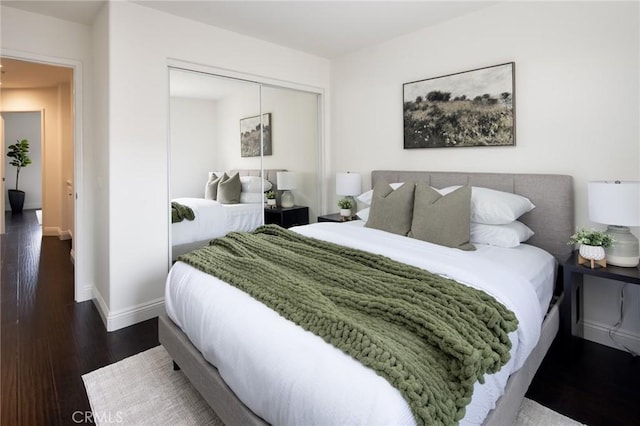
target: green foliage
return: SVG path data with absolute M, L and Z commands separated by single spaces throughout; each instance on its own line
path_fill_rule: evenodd
M 353 206 L 353 202 L 351 199 L 347 198 L 343 198 L 338 201 L 338 206 L 342 209 L 351 209 Z
M 571 236 L 567 244 L 581 244 L 595 246 L 601 246 L 605 248 L 612 246 L 615 241 L 610 235 L 603 231 L 598 231 L 593 229 L 589 230 L 585 229 L 581 229 Z
M 405 147 L 410 148 L 436 147 L 473 146 L 490 146 L 511 145 L 513 141 L 513 130 L 514 126 L 511 94 L 505 93 L 501 94 L 499 99 L 487 94 L 470 99 L 463 95 L 450 100 L 450 93 L 434 91 L 427 94 L 425 98 L 419 97 L 414 101 L 404 102 L 404 133 Z
M 271 191 L 266 192 L 265 196 L 266 196 L 267 199 L 275 199 L 276 197 L 276 192 L 271 190 Z
M 27 166 L 32 163 L 32 162 L 28 155 L 29 151 L 29 143 L 27 139 L 18 140 L 16 144 L 13 144 L 8 147 L 9 150 L 7 154 L 8 157 L 12 158 L 9 164 L 13 166 L 17 167 L 16 178 L 16 190 L 18 190 L 18 185 L 20 169 Z

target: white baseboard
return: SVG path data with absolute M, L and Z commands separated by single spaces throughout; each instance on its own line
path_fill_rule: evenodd
M 45 236 L 58 236 L 61 231 L 59 227 L 44 227 L 43 225 L 42 230 L 42 235 Z
M 612 325 L 592 321 L 583 321 L 584 338 L 587 340 L 602 344 L 620 350 L 625 350 L 610 339 L 608 332 L 611 326 Z M 635 352 L 640 354 L 640 336 L 625 329 L 620 329 L 615 333 L 613 335 L 616 341 L 629 348 Z
M 86 285 L 80 289 L 79 293 L 75 295 L 75 302 L 78 302 L 76 303 L 87 301 L 93 299 L 94 295 L 93 290 L 93 285 L 89 284 L 90 285 Z
M 158 316 L 165 312 L 164 301 L 164 297 L 160 298 L 128 308 L 117 311 L 110 312 L 106 304 L 99 291 L 93 287 L 94 302 L 99 311 L 108 332 L 118 330 Z
M 56 236 L 61 240 L 67 240 L 72 238 L 72 233 L 68 230 L 64 231 L 59 227 L 43 227 L 42 230 L 42 235 L 45 236 Z

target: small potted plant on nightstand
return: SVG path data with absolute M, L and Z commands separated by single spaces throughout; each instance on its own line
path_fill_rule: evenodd
M 580 244 L 579 249 L 578 264 L 590 263 L 592 269 L 598 264 L 603 267 L 606 267 L 605 253 L 604 249 L 612 246 L 615 240 L 607 233 L 603 231 L 581 229 L 570 237 L 568 244 Z
M 343 220 L 350 220 L 352 215 L 353 202 L 351 199 L 347 198 L 343 198 L 338 201 L 338 205 L 340 208 L 340 215 Z
M 276 206 L 276 192 L 274 191 L 270 191 L 266 192 L 265 196 L 267 200 L 267 205 L 271 208 L 275 208 Z

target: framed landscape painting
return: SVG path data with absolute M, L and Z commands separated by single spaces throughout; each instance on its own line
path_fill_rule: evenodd
M 495 146 L 515 146 L 515 62 L 502 64 L 403 84 L 403 107 L 404 149 L 423 148 Z
M 241 157 L 253 157 L 261 155 L 260 141 L 261 139 L 261 127 L 260 116 L 244 118 L 240 120 Z M 271 113 L 266 113 L 262 115 L 262 127 L 263 155 L 272 155 L 271 120 Z

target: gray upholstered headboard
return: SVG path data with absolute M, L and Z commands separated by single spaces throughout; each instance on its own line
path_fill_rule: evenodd
M 422 181 L 436 188 L 441 188 L 454 185 L 467 185 L 483 187 L 518 194 L 529 198 L 536 208 L 519 219 L 536 233 L 527 243 L 541 248 L 552 254 L 562 263 L 571 253 L 573 246 L 567 245 L 567 241 L 574 231 L 574 204 L 573 181 L 572 177 L 567 175 L 537 174 L 483 173 L 449 172 L 391 171 L 377 170 L 371 173 L 372 189 L 378 180 L 383 180 L 389 183 L 397 182 Z

